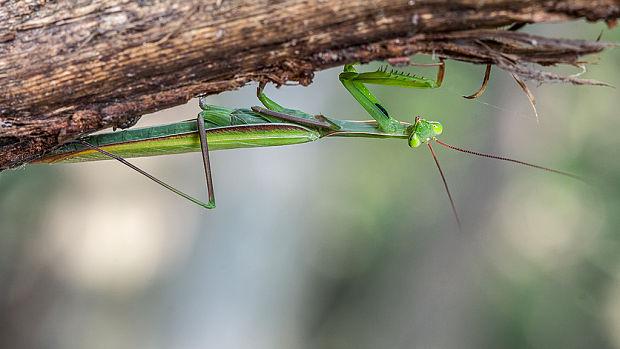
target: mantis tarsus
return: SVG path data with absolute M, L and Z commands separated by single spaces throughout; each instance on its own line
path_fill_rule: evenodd
M 475 155 L 513 162 L 583 180 L 576 175 L 508 158 L 476 152 L 449 145 L 436 139 L 443 129 L 441 123 L 416 117 L 413 124 L 398 121 L 390 116 L 384 105 L 366 88 L 365 84 L 376 84 L 427 89 L 438 88 L 441 84 L 444 73 L 444 62 L 428 64 L 439 67 L 436 80 L 426 79 L 382 68 L 373 72 L 357 73 L 352 64 L 346 64 L 339 78 L 343 85 L 375 120 L 371 121 L 353 121 L 333 119 L 320 115 L 312 115 L 299 110 L 284 108 L 263 94 L 264 83 L 259 85 L 257 95 L 264 107 L 230 109 L 207 104 L 204 98 L 200 99 L 201 111 L 195 121 L 191 120 L 148 128 L 128 130 L 85 137 L 47 155 L 34 163 L 79 162 L 114 158 L 175 193 L 205 208 L 215 208 L 215 202 L 209 160 L 209 150 L 294 144 L 312 141 L 326 137 L 406 138 L 410 147 L 417 147 L 424 143 L 430 150 L 439 171 L 459 229 L 461 225 L 446 179 L 431 145 L 431 140 L 450 148 Z M 188 152 L 202 150 L 209 200 L 205 203 L 180 191 L 127 162 L 124 158 Z

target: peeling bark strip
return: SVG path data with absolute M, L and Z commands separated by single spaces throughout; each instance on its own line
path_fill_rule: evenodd
M 302 1 L 284 0 L 220 0 L 207 2 L 162 0 L 146 2 L 115 0 L 98 3 L 86 1 L 28 2 L 7 0 L 0 9 L 0 170 L 26 163 L 61 143 L 109 126 L 130 127 L 141 115 L 184 103 L 199 93 L 213 94 L 238 88 L 251 81 L 269 81 L 281 84 L 293 81 L 308 85 L 315 71 L 343 64 L 421 53 L 476 63 L 491 63 L 530 79 L 591 84 L 595 82 L 530 70 L 522 63 L 555 64 L 575 64 L 581 56 L 600 51 L 611 45 L 598 42 L 537 37 L 520 33 L 492 30 L 515 23 L 554 22 L 584 18 L 613 25 L 620 14 L 620 0 L 527 1 L 523 0 L 373 0 L 351 2 L 347 0 Z

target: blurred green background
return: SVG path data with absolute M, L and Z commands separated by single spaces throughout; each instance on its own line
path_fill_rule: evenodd
M 538 101 L 539 123 L 525 95 L 506 72 L 495 68 L 486 93 L 475 102 L 459 97 L 476 91 L 481 83 L 484 67 L 449 61 L 443 87 L 428 91 L 376 86 L 370 87 L 396 118 L 410 122 L 417 114 L 444 124 L 443 141 L 470 149 L 504 155 L 585 176 L 595 182 L 595 189 L 568 178 L 435 147 L 451 188 L 465 230 L 459 234 L 432 157 L 425 148 L 411 150 L 403 140 L 329 139 L 297 146 L 212 152 L 217 209 L 209 212 L 169 193 L 114 161 L 87 164 L 30 166 L 0 173 L 0 348 L 15 348 L 571 348 L 620 348 L 620 117 L 619 89 L 527 82 Z M 311 87 L 266 87 L 267 95 L 286 106 L 343 119 L 369 119 L 364 111 L 338 82 L 339 68 L 318 73 Z M 199 154 L 133 160 L 138 165 L 190 193 L 206 195 Z M 524 32 L 594 40 L 603 29 L 603 40 L 620 42 L 620 29 L 608 30 L 604 24 L 575 23 L 526 26 Z M 620 49 L 610 49 L 598 55 L 599 60 L 584 77 L 620 85 Z M 138 127 L 193 118 L 199 110 L 196 100 L 187 105 L 143 117 Z M 255 85 L 209 98 L 210 103 L 230 107 L 257 105 Z M 435 68 L 409 68 L 426 77 L 434 77 Z M 574 67 L 551 69 L 564 74 L 578 73 Z M 377 64 L 359 67 L 360 72 L 377 68 Z M 415 56 L 416 61 L 430 62 L 430 57 Z

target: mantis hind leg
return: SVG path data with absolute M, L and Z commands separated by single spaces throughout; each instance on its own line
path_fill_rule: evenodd
M 197 120 L 204 166 L 205 170 L 208 194 L 208 203 L 205 203 L 173 187 L 145 171 L 121 157 L 108 152 L 96 146 L 90 144 L 84 141 L 79 141 L 73 142 L 98 152 L 116 160 L 127 166 L 174 193 L 198 205 L 208 209 L 212 209 L 215 208 L 215 201 L 208 152 L 206 133 L 204 124 L 204 120 L 199 113 Z
M 197 118 L 198 129 L 201 147 L 201 151 L 205 173 L 206 178 L 206 182 L 208 193 L 208 203 L 206 208 L 215 208 L 215 200 L 211 170 L 209 156 L 207 139 L 205 126 L 203 117 L 199 114 Z

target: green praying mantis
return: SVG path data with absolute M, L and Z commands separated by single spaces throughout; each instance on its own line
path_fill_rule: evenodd
M 461 223 L 444 174 L 431 144 L 434 141 L 449 148 L 474 155 L 507 161 L 583 180 L 580 176 L 504 157 L 471 151 L 450 145 L 437 139 L 444 129 L 439 122 L 426 120 L 418 116 L 413 123 L 402 122 L 391 117 L 386 108 L 367 88 L 365 84 L 374 84 L 424 89 L 433 89 L 441 86 L 445 70 L 444 61 L 437 63 L 409 65 L 438 66 L 437 79 L 426 79 L 395 71 L 388 71 L 386 67 L 373 72 L 357 72 L 352 64 L 344 65 L 344 71 L 338 76 L 341 83 L 372 117 L 373 121 L 354 121 L 329 118 L 322 115 L 312 115 L 299 110 L 285 108 L 267 97 L 263 91 L 264 84 L 259 84 L 257 96 L 264 107 L 241 108 L 231 109 L 207 104 L 204 97 L 199 98 L 201 110 L 196 119 L 147 128 L 133 129 L 84 137 L 46 155 L 32 163 L 81 162 L 108 159 L 116 159 L 169 190 L 207 209 L 215 208 L 215 201 L 209 156 L 209 150 L 285 145 L 309 142 L 328 137 L 406 138 L 410 147 L 415 148 L 423 144 L 429 148 L 441 176 L 456 222 L 461 230 Z M 184 193 L 128 162 L 126 158 L 182 153 L 201 150 L 205 170 L 208 198 L 206 203 Z

